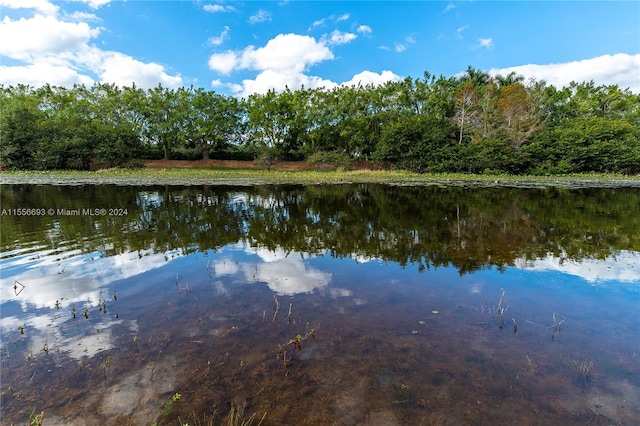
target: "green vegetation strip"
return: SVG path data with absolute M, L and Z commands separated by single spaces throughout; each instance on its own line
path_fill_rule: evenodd
M 245 186 L 279 184 L 323 184 L 374 183 L 395 185 L 495 186 L 524 187 L 640 187 L 640 176 L 628 176 L 612 174 L 585 174 L 550 176 L 530 176 L 484 175 L 445 173 L 447 174 L 420 174 L 403 171 L 276 171 L 240 169 L 179 169 L 111 169 L 92 172 L 84 171 L 49 171 L 45 172 L 31 171 L 10 172 L 6 171 L 0 173 L 0 184 L 44 184 L 67 185 L 102 184 L 129 185 L 240 185 Z

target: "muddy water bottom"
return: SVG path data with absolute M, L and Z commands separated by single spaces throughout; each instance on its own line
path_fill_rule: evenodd
M 111 284 L 102 294 L 117 292 L 117 299 L 104 297 L 98 307 L 72 318 L 61 291 L 61 306 L 43 310 L 39 318 L 49 321 L 47 334 L 38 341 L 28 339 L 34 330 L 3 332 L 2 384 L 2 424 L 23 424 L 36 413 L 44 412 L 45 424 L 110 425 L 173 424 L 211 420 L 221 423 L 232 407 L 243 407 L 246 418 L 253 414 L 265 424 L 411 425 L 415 424 L 633 424 L 640 417 L 639 363 L 636 353 L 626 345 L 624 330 L 632 327 L 629 321 L 612 315 L 591 323 L 583 310 L 593 296 L 577 298 L 578 307 L 555 301 L 529 299 L 533 291 L 518 284 L 533 279 L 528 274 L 509 277 L 511 287 L 496 281 L 497 271 L 461 277 L 447 267 L 420 273 L 375 261 L 362 264 L 346 258 L 340 268 L 332 271 L 323 257 L 298 261 L 298 274 L 310 281 L 323 274 L 332 274 L 331 282 L 295 295 L 272 290 L 290 288 L 294 273 L 275 276 L 273 269 L 292 270 L 288 257 L 265 265 L 238 250 L 228 252 L 190 255 L 169 260 L 162 268 Z M 606 291 L 600 294 L 612 303 L 621 295 Z M 564 308 L 554 318 L 549 308 Z M 509 308 L 500 319 L 500 306 Z M 533 292 L 548 291 L 544 284 Z M 589 372 L 580 367 L 592 362 Z

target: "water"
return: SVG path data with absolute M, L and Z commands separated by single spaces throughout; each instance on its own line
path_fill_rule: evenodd
M 1 186 L 1 358 L 2 424 L 24 424 L 43 411 L 45 424 L 194 424 L 221 423 L 234 406 L 268 424 L 410 425 L 417 424 L 637 424 L 640 419 L 640 195 L 639 188 L 542 189 L 434 187 L 405 188 L 370 185 L 221 187 L 178 187 L 7 185 Z M 17 216 L 19 208 L 42 209 L 29 216 Z

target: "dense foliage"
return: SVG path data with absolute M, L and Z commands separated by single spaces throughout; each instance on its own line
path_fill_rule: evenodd
M 575 83 L 561 89 L 515 75 L 491 77 L 488 73 L 470 68 L 460 77 L 436 77 L 426 73 L 422 78 L 391 82 L 378 86 L 342 86 L 331 89 L 303 89 L 252 95 L 243 100 L 198 88 L 171 89 L 160 86 L 148 90 L 104 84 L 66 88 L 60 87 L 0 86 L 0 166 L 13 169 L 82 169 L 133 165 L 145 158 L 183 159 L 218 158 L 255 159 L 268 169 L 278 159 L 307 160 L 319 167 L 332 163 L 342 167 L 354 160 L 373 160 L 395 167 L 422 172 L 447 172 L 555 174 L 592 171 L 640 174 L 640 96 L 617 86 L 597 86 L 593 83 Z

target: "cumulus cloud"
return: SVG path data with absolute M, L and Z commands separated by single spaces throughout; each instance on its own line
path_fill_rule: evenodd
M 334 82 L 315 76 L 309 76 L 305 74 L 280 70 L 267 70 L 258 74 L 254 80 L 248 79 L 243 80 L 241 89 L 235 92 L 245 97 L 255 93 L 265 93 L 270 90 L 282 91 L 287 87 L 291 89 L 296 89 L 303 86 L 307 88 L 325 88 L 329 89 L 338 86 Z
M 48 83 L 67 87 L 71 87 L 76 83 L 88 85 L 92 85 L 95 81 L 91 78 L 81 74 L 67 66 L 57 66 L 47 62 L 37 63 L 21 66 L 0 66 L 0 84 L 10 85 L 19 83 L 36 87 L 42 86 Z
M 171 76 L 166 73 L 163 66 L 156 63 L 144 63 L 124 54 L 117 52 L 105 52 L 102 56 L 100 77 L 102 82 L 114 83 L 120 86 L 129 86 L 133 83 L 140 87 L 147 88 L 153 87 L 161 84 L 166 87 L 175 88 L 182 85 L 182 77 L 179 75 L 175 76 Z
M 0 40 L 12 40 L 12 43 L 0 43 L 0 54 L 16 60 L 31 61 L 47 55 L 57 55 L 63 52 L 69 52 L 81 50 L 90 39 L 97 37 L 100 33 L 100 29 L 92 28 L 87 24 L 82 22 L 78 23 L 64 22 L 59 20 L 53 16 L 45 16 L 37 14 L 32 18 L 21 18 L 15 21 L 6 16 L 0 24 Z
M 208 65 L 211 70 L 216 71 L 222 74 L 228 74 L 235 69 L 237 64 L 239 63 L 237 54 L 231 51 L 226 51 L 228 52 L 214 54 L 209 58 Z
M 315 77 L 307 76 L 305 73 L 309 66 L 316 64 L 334 57 L 331 51 L 324 43 L 316 41 L 313 37 L 294 34 L 280 34 L 268 41 L 264 47 L 249 46 L 240 51 L 229 51 L 213 54 L 208 61 L 209 68 L 222 74 L 227 74 L 235 70 L 254 70 L 260 72 L 254 80 L 247 79 L 243 81 L 242 95 L 248 95 L 252 93 L 263 93 L 271 89 L 281 90 L 286 86 L 293 88 L 302 86 L 309 87 L 319 87 L 331 82 Z
M 364 71 L 360 73 L 355 75 L 352 79 L 346 82 L 342 83 L 343 86 L 355 86 L 360 85 L 365 86 L 370 84 L 373 85 L 381 85 L 389 81 L 401 81 L 402 77 L 388 70 L 385 70 L 381 73 L 377 73 L 369 71 Z
M 54 15 L 59 11 L 59 7 L 47 0 L 0 0 L 0 8 L 5 7 L 11 9 L 33 9 L 39 13 L 49 16 L 50 15 Z
M 76 84 L 92 85 L 97 78 L 104 82 L 129 85 L 134 82 L 141 87 L 153 87 L 159 84 L 175 87 L 182 85 L 181 75 L 171 76 L 162 65 L 152 62 L 144 63 L 122 53 L 99 49 L 92 43 L 102 32 L 101 28 L 91 26 L 88 22 L 99 20 L 94 14 L 78 11 L 72 14 L 63 14 L 58 16 L 59 8 L 45 0 L 0 0 L 0 6 L 9 8 L 30 9 L 34 11 L 33 16 L 13 19 L 6 15 L 0 23 L 0 40 L 11 40 L 11 43 L 0 43 L 0 55 L 15 60 L 17 64 L 0 66 L 0 82 L 7 85 L 26 84 L 37 86 L 47 83 L 54 85 L 69 86 Z M 107 0 L 82 0 L 90 7 L 95 9 L 110 2 Z
M 264 47 L 258 48 L 250 46 L 239 52 L 228 51 L 214 54 L 210 57 L 209 64 L 210 68 L 223 73 L 227 73 L 234 69 L 251 69 L 260 71 L 271 70 L 302 72 L 309 66 L 325 60 L 333 58 L 333 53 L 322 43 L 317 42 L 313 37 L 289 33 L 291 34 L 280 34 L 270 40 Z
M 249 23 L 254 24 L 271 21 L 271 15 L 268 11 L 261 9 L 256 13 L 256 14 L 251 16 L 248 21 Z
M 243 80 L 241 85 L 233 85 L 227 84 L 217 79 L 212 81 L 213 87 L 227 87 L 235 94 L 245 97 L 255 93 L 264 93 L 272 89 L 280 91 L 286 88 L 295 89 L 300 87 L 332 89 L 339 84 L 329 80 L 307 74 L 310 67 L 321 62 L 334 59 L 334 55 L 329 46 L 346 43 L 356 38 L 356 34 L 335 31 L 330 35 L 324 37 L 319 41 L 310 36 L 294 34 L 280 34 L 268 41 L 264 47 L 249 46 L 242 50 L 234 51 L 230 50 L 212 55 L 209 60 L 209 68 L 221 74 L 228 74 L 233 71 L 248 70 L 253 70 L 258 72 L 255 78 Z M 343 84 L 349 85 L 356 84 L 381 84 L 390 80 L 400 80 L 400 77 L 389 71 L 384 71 L 380 74 L 369 71 L 364 71 Z
M 565 63 L 547 64 L 532 64 L 489 70 L 490 75 L 507 75 L 512 72 L 526 77 L 544 81 L 559 88 L 569 85 L 572 81 L 579 82 L 587 82 L 592 80 L 598 85 L 617 85 L 624 89 L 628 88 L 635 93 L 640 93 L 640 54 L 630 54 L 621 53 L 610 55 L 603 55 L 598 57 Z
M 349 13 L 345 13 L 345 14 L 335 17 L 335 22 L 345 21 L 349 19 L 350 18 L 350 14 Z

